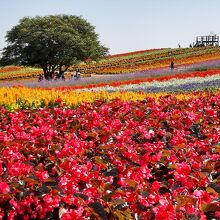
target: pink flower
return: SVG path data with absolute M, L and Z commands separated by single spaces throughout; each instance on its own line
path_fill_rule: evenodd
M 43 171 L 39 170 L 35 172 L 35 174 L 38 179 L 43 182 L 47 180 L 49 176 L 47 171 Z
M 10 189 L 9 185 L 5 182 L 0 182 L 0 193 L 3 194 L 8 194 L 10 191 Z
M 160 187 L 160 184 L 162 184 L 158 181 L 154 181 L 151 187 L 151 190 L 155 191 L 159 191 Z
M 4 174 L 3 173 L 2 161 L 0 159 L 0 175 Z

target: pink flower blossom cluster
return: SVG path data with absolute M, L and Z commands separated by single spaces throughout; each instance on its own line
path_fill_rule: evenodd
M 116 99 L 110 102 L 97 101 L 92 104 L 85 103 L 73 109 L 69 109 L 64 106 L 50 109 L 30 110 L 20 110 L 13 112 L 8 112 L 1 106 L 0 111 L 0 219 L 89 219 L 156 219 L 160 220 L 189 219 L 205 219 L 220 218 L 220 203 L 219 198 L 220 184 L 220 95 L 211 94 L 204 97 L 199 97 L 181 101 L 170 95 L 162 97 L 157 100 L 148 97 L 142 101 L 124 101 Z

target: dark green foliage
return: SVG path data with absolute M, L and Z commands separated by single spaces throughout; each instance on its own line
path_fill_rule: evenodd
M 1 57 L 0 65 L 7 65 L 11 64 L 18 65 L 39 65 L 44 71 L 45 78 L 49 79 L 56 70 L 61 74 L 68 69 L 69 66 L 78 62 L 89 58 L 95 60 L 107 54 L 108 50 L 107 48 L 101 45 L 98 39 L 98 35 L 95 31 L 95 27 L 93 26 L 87 21 L 81 17 L 69 15 L 57 15 L 55 16 L 51 15 L 43 17 L 38 16 L 33 18 L 25 17 L 20 20 L 18 25 L 14 26 L 11 30 L 7 32 L 6 38 L 8 45 L 3 50 L 2 59 Z

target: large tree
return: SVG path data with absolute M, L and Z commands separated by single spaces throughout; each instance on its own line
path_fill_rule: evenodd
M 18 65 L 38 65 L 43 69 L 45 78 L 49 80 L 54 72 L 59 70 L 60 74 L 67 70 L 69 66 L 78 62 L 89 58 L 95 60 L 107 54 L 109 49 L 100 44 L 97 33 L 95 31 L 95 27 L 82 17 L 69 15 L 51 15 L 42 17 L 38 16 L 32 18 L 28 17 L 25 17 L 20 20 L 18 25 L 14 26 L 6 35 L 7 46 L 3 50 L 2 56 L 0 62 L 1 65 L 15 64 Z

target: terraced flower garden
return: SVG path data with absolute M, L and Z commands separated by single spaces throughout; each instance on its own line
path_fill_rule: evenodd
M 220 71 L 218 67 L 220 62 L 219 48 L 191 49 L 163 49 L 134 52 L 108 57 L 98 63 L 80 64 L 85 74 L 97 73 L 93 76 L 74 80 L 43 82 L 17 82 L 1 81 L 0 88 L 0 219 L 86 219 L 139 220 L 214 219 L 220 219 L 220 203 L 219 199 L 220 189 Z M 170 59 L 167 54 L 170 50 L 176 65 L 173 71 L 169 69 Z M 21 71 L 21 67 L 7 67 L 9 71 Z M 96 76 L 105 73 L 109 75 Z
M 42 71 L 42 70 L 38 68 L 25 67 L 13 66 L 6 66 L 8 67 L 4 67 L 0 68 L 0 81 L 10 80 L 17 79 L 23 79 L 27 78 L 36 77 L 43 72 Z

